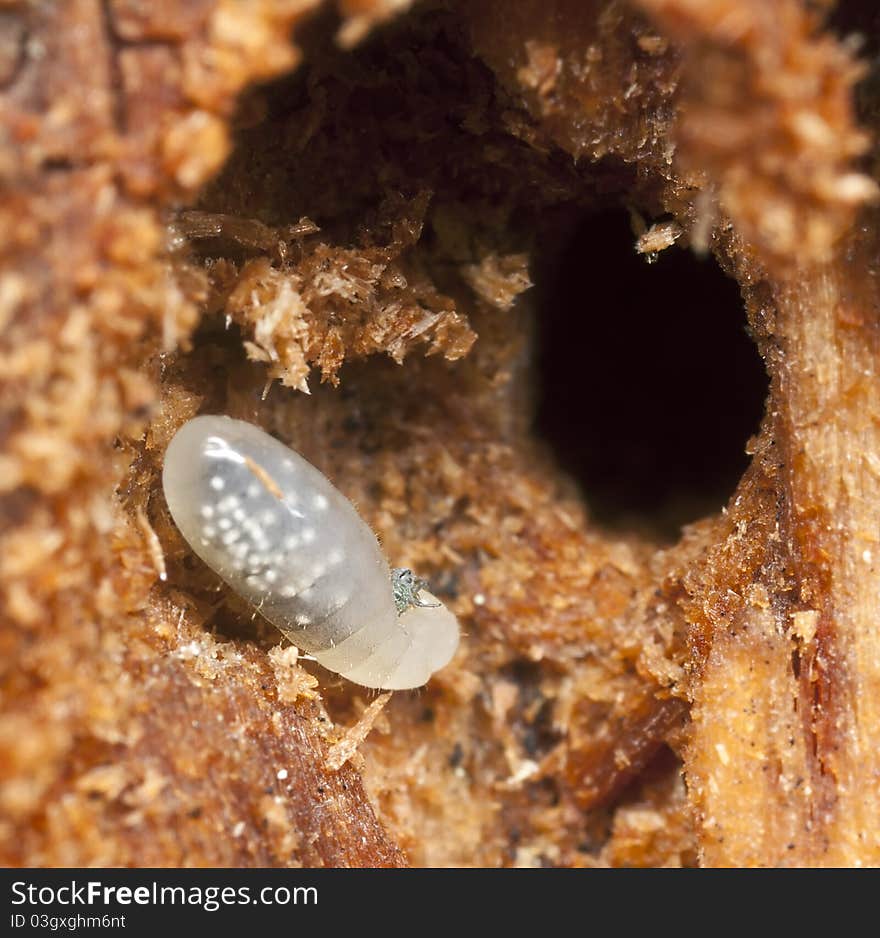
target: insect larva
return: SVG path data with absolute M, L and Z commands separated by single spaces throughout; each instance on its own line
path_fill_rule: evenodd
M 199 416 L 184 424 L 169 444 L 163 470 L 164 494 L 175 522 L 194 552 L 297 646 L 331 670 L 363 686 L 393 690 L 419 687 L 450 660 L 459 643 L 458 619 L 438 601 L 408 569 L 391 571 L 374 535 L 348 499 L 305 459 L 254 425 L 224 416 Z

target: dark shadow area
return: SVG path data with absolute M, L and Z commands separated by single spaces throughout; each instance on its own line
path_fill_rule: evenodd
M 866 69 L 855 89 L 855 101 L 859 123 L 876 126 L 880 117 L 880 43 L 880 10 L 876 3 L 866 3 L 861 0 L 843 0 L 829 11 L 827 17 L 827 27 L 841 41 L 855 47 L 858 57 Z M 877 148 L 876 140 L 872 147 L 875 153 Z M 870 172 L 870 167 L 864 166 L 865 171 Z
M 747 465 L 746 442 L 759 426 L 769 385 L 764 366 L 748 333 L 738 287 L 711 258 L 700 259 L 687 249 L 669 248 L 651 265 L 633 249 L 635 239 L 624 209 L 589 217 L 576 231 L 537 293 L 539 395 L 536 430 L 552 447 L 559 463 L 580 485 L 593 517 L 604 525 L 674 537 L 681 525 L 723 507 Z

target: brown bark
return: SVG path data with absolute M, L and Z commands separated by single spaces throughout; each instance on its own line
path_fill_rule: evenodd
M 864 865 L 878 863 L 878 565 L 877 232 L 867 149 L 876 114 L 869 81 L 862 86 L 864 127 L 857 123 L 852 94 L 864 69 L 809 4 L 679 0 L 426 3 L 192 0 L 12 4 L 0 14 L 0 326 L 0 829 L 4 864 L 257 865 Z M 647 523 L 623 533 L 602 526 L 533 429 L 535 332 L 550 313 L 541 281 L 578 224 L 613 205 L 630 210 L 646 254 L 710 249 L 736 280 L 771 381 L 766 416 L 749 449 L 753 460 L 726 505 L 664 544 Z M 159 486 L 163 450 L 178 425 L 202 410 L 250 419 L 291 443 L 353 498 L 395 564 L 416 568 L 461 618 L 464 638 L 458 657 L 419 694 L 395 694 L 386 705 L 277 646 L 278 638 L 195 560 L 171 522 Z M 584 259 L 584 312 L 552 320 L 579 338 L 575 316 L 616 316 L 590 304 L 599 272 Z M 571 434 L 590 434 L 592 409 L 614 405 L 615 387 L 604 400 L 570 400 Z M 661 300 L 646 296 L 642 316 L 657 316 Z M 638 342 L 640 320 L 620 324 Z

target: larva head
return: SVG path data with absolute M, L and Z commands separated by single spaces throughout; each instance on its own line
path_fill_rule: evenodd
M 452 657 L 459 639 L 456 617 L 423 591 L 424 583 L 408 571 L 397 571 L 394 580 L 376 539 L 350 502 L 322 474 L 299 455 L 254 425 L 222 416 L 195 417 L 180 429 L 167 448 L 162 483 L 174 521 L 198 556 L 298 646 L 330 669 L 365 686 L 392 689 L 421 686 Z
M 427 590 L 428 582 L 417 576 L 409 568 L 395 568 L 392 572 L 392 592 L 398 614 L 401 614 L 411 607 L 435 606 L 440 604 L 434 602 L 426 602 L 421 595 L 423 591 Z

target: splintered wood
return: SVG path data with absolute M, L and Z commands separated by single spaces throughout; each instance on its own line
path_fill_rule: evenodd
M 0 629 L 0 864 L 8 866 L 673 866 L 880 865 L 880 528 L 880 344 L 878 271 L 876 18 L 870 4 L 840 3 L 841 20 L 822 21 L 833 4 L 783 0 L 444 0 L 347 0 L 309 20 L 309 61 L 301 61 L 296 36 L 319 0 L 5 3 L 0 23 Z M 628 260 L 709 251 L 741 288 L 748 324 L 771 380 L 764 420 L 749 445 L 751 465 L 717 510 L 662 547 L 644 534 L 611 535 L 590 518 L 591 491 L 579 492 L 531 426 L 539 378 L 531 366 L 551 276 L 577 228 L 610 211 L 630 212 L 634 233 L 621 247 Z M 420 570 L 462 621 L 462 651 L 419 692 L 378 696 L 362 710 L 358 688 L 302 663 L 186 546 L 161 497 L 162 457 L 175 428 L 200 412 L 254 421 L 297 447 L 353 500 L 396 564 Z M 676 313 L 689 282 L 624 319 L 613 300 L 618 276 L 584 250 L 577 303 L 562 314 L 621 325 L 630 343 L 645 341 L 640 317 L 655 317 L 678 339 Z M 589 419 L 598 402 L 573 395 L 569 406 L 575 443 L 608 447 Z M 613 408 L 617 392 L 663 394 L 634 375 L 613 385 L 598 406 Z M 713 418 L 686 429 L 695 446 L 718 429 Z M 865 60 L 835 29 L 866 35 Z
M 355 755 L 359 746 L 367 737 L 381 712 L 392 696 L 392 692 L 387 692 L 382 694 L 369 704 L 355 725 L 346 730 L 343 738 L 329 748 L 325 763 L 328 770 L 336 772 Z

